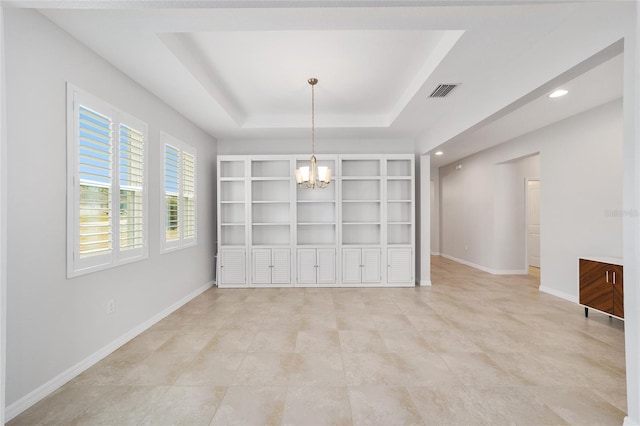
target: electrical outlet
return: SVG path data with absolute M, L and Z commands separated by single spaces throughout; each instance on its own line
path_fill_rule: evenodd
M 108 315 L 115 313 L 115 301 L 114 299 L 111 299 L 107 302 L 106 311 Z

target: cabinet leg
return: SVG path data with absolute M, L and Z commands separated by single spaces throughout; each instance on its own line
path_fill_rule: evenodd
M 588 308 L 586 307 L 584 308 L 585 316 L 587 319 L 588 317 Z

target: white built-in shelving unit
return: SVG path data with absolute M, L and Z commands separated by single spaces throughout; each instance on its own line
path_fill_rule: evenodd
M 218 285 L 222 287 L 311 286 L 414 286 L 415 209 L 414 194 L 414 155 L 318 155 L 318 164 L 330 167 L 333 172 L 332 182 L 327 188 L 310 190 L 297 186 L 293 175 L 294 168 L 308 164 L 308 156 L 242 156 L 230 155 L 218 157 Z

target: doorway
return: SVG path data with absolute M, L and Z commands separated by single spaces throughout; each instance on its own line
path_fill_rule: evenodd
M 536 276 L 539 281 L 540 275 L 540 181 L 536 179 L 527 179 L 526 184 L 527 186 L 526 191 L 527 195 L 526 198 L 527 206 L 526 210 L 527 236 L 527 265 L 530 275 Z

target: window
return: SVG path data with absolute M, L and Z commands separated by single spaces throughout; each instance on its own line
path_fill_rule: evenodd
M 147 210 L 145 152 L 147 128 L 146 124 L 69 85 L 68 90 L 68 215 L 67 273 L 72 277 L 148 257 L 147 237 Z
M 193 148 L 167 134 L 162 134 L 164 148 L 163 163 L 164 195 L 163 216 L 163 250 L 168 251 L 197 244 L 196 233 L 196 154 Z

